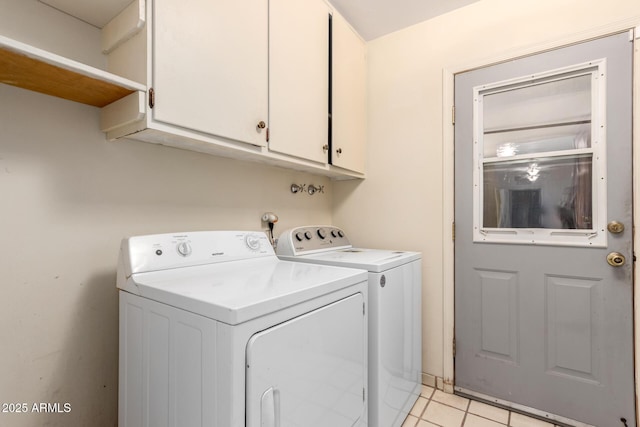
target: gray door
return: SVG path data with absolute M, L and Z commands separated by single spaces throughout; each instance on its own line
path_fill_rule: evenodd
M 560 421 L 574 420 L 597 426 L 635 426 L 633 347 L 631 140 L 632 116 L 632 43 L 627 32 L 459 74 L 455 78 L 456 123 L 455 128 L 455 391 L 496 401 Z

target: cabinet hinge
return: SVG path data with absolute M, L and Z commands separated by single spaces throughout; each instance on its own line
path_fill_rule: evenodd
M 455 359 L 456 355 L 456 340 L 454 336 L 452 344 L 453 350 L 452 348 L 453 352 L 453 356 Z
M 269 128 L 267 128 L 266 131 L 266 142 L 269 142 Z
M 451 114 L 452 114 L 451 118 L 452 122 L 452 125 L 455 125 L 455 106 L 452 106 L 452 110 Z
M 363 317 L 365 314 L 365 304 L 363 301 Z
M 455 222 L 452 222 L 452 241 L 455 241 Z
M 366 401 L 365 388 L 363 388 L 363 395 L 362 393 L 363 397 L 363 402 Z
M 151 109 L 154 108 L 155 102 L 155 92 L 153 88 L 150 88 L 149 91 L 148 95 L 149 99 L 149 106 Z

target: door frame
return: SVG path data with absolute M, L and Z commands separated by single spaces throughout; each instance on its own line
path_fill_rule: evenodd
M 509 60 L 539 53 L 625 31 L 629 31 L 634 43 L 633 72 L 633 93 L 632 116 L 633 147 L 640 147 L 640 54 L 636 53 L 640 46 L 640 15 L 631 18 L 586 31 L 576 33 L 557 39 L 517 49 L 509 50 L 500 55 L 473 62 L 450 66 L 443 69 L 442 77 L 443 83 L 442 127 L 443 131 L 443 188 L 442 228 L 443 254 L 443 381 L 444 391 L 453 393 L 455 380 L 454 373 L 454 326 L 455 312 L 454 289 L 454 242 L 453 238 L 454 206 L 454 134 L 453 117 L 454 95 L 454 75 L 463 72 L 492 65 Z M 640 269 L 634 268 L 633 281 L 634 300 L 633 305 L 634 327 L 634 370 L 636 413 L 640 407 L 640 383 L 638 379 L 640 375 Z M 633 224 L 640 224 L 640 148 L 633 150 L 632 178 Z M 640 248 L 640 232 L 632 236 L 634 248 Z

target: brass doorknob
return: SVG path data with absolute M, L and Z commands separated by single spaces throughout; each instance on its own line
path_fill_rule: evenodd
M 608 231 L 614 234 L 618 234 L 623 232 L 625 227 L 623 223 L 614 220 L 614 221 L 609 222 L 607 226 Z
M 608 264 L 614 267 L 620 267 L 624 265 L 626 261 L 626 258 L 621 253 L 617 252 L 612 252 L 607 255 L 607 260 Z

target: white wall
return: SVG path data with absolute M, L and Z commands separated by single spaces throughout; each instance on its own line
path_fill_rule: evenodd
M 0 403 L 71 403 L 71 414 L 0 414 L 0 426 L 114 427 L 117 423 L 118 308 L 115 281 L 117 255 L 121 238 L 128 235 L 196 230 L 237 229 L 259 230 L 261 213 L 274 210 L 280 217 L 276 232 L 295 225 L 332 222 L 332 184 L 328 179 L 288 170 L 131 141 L 108 143 L 99 129 L 99 109 L 0 84 L 0 396 Z M 98 31 L 33 0 L 0 0 L 0 34 L 99 65 L 103 58 L 93 55 L 99 45 Z M 292 194 L 288 188 L 292 183 L 325 185 L 325 194 Z
M 98 68 L 104 67 L 106 63 L 106 58 L 101 52 L 100 46 L 101 36 L 100 31 L 94 27 L 45 5 L 37 0 L 0 0 L 0 35 L 73 59 Z
M 605 2 L 597 0 L 482 0 L 466 7 L 370 42 L 368 46 L 369 64 L 369 89 L 367 179 L 363 182 L 336 183 L 334 195 L 334 223 L 348 229 L 352 240 L 363 246 L 397 248 L 422 251 L 423 255 L 423 368 L 426 373 L 441 378 L 445 373 L 444 348 L 452 345 L 445 341 L 445 328 L 452 328 L 451 319 L 445 324 L 443 306 L 448 303 L 444 285 L 446 277 L 445 264 L 449 262 L 450 230 L 443 222 L 452 208 L 445 204 L 453 200 L 442 189 L 451 188 L 451 171 L 443 168 L 443 151 L 446 159 L 452 147 L 445 145 L 452 130 L 443 128 L 443 103 L 451 102 L 452 90 L 443 79 L 443 69 L 462 71 L 464 64 L 480 66 L 492 59 L 507 58 L 532 46 L 553 44 L 619 21 L 630 21 L 632 26 L 640 24 L 640 3 L 636 0 L 613 0 Z

